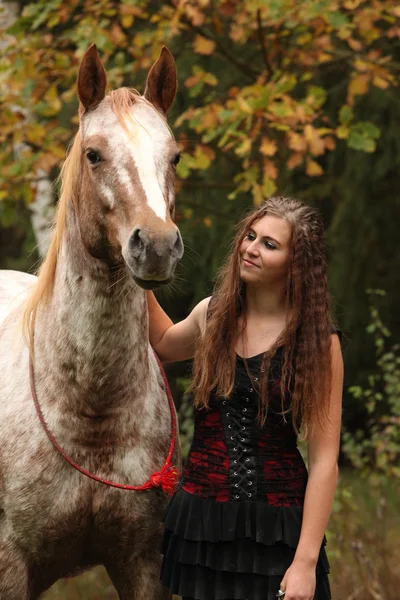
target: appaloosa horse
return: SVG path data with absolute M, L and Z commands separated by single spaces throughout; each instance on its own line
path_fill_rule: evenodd
M 56 224 L 51 246 L 37 278 L 6 270 L 0 276 L 0 301 L 3 311 L 13 296 L 18 296 L 0 328 L 0 600 L 34 600 L 58 579 L 98 564 L 104 564 L 121 600 L 159 600 L 168 596 L 159 583 L 159 553 L 160 523 L 167 497 L 154 474 L 162 469 L 170 448 L 172 416 L 160 370 L 149 344 L 145 290 L 170 281 L 183 249 L 180 233 L 173 221 L 175 165 L 179 159 L 179 149 L 164 118 L 177 92 L 175 61 L 165 47 L 149 72 L 144 95 L 123 87 L 106 95 L 106 74 L 95 47 L 91 46 L 81 62 L 77 84 L 80 103 L 80 127 L 61 174 L 62 187 Z M 46 425 L 63 452 L 80 467 L 96 477 L 122 485 L 148 486 L 146 491 L 132 491 L 96 482 L 72 467 L 51 442 L 45 430 Z

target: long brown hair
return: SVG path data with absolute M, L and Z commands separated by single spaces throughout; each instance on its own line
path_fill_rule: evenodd
M 268 214 L 284 219 L 291 226 L 290 259 L 285 289 L 285 305 L 291 316 L 285 329 L 268 352 L 264 354 L 258 387 L 259 399 L 259 421 L 264 424 L 268 410 L 268 379 L 270 363 L 278 347 L 282 346 L 283 356 L 282 373 L 280 384 L 283 416 L 290 412 L 294 428 L 298 434 L 300 422 L 305 439 L 316 420 L 323 426 L 327 418 L 331 380 L 331 313 L 326 271 L 326 256 L 322 222 L 316 210 L 296 200 L 279 196 L 270 198 L 259 208 L 253 211 L 238 224 L 237 233 L 225 263 L 219 272 L 212 297 L 205 334 L 198 344 L 194 355 L 192 390 L 194 394 L 195 406 L 207 409 L 211 393 L 224 398 L 229 397 L 233 390 L 236 360 L 236 342 L 245 327 L 245 283 L 240 279 L 239 264 L 239 247 L 252 224 Z M 284 399 L 288 390 L 292 390 L 290 408 L 284 410 Z M 239 317 L 243 319 L 243 328 L 239 331 Z

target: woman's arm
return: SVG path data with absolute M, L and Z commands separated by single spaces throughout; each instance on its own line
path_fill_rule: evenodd
M 331 339 L 331 351 L 332 371 L 331 390 L 328 423 L 323 428 L 316 423 L 308 440 L 308 468 L 309 474 L 305 497 L 301 533 L 294 559 L 281 584 L 282 589 L 288 590 L 284 600 L 301 597 L 312 598 L 315 594 L 311 586 L 315 586 L 315 570 L 325 530 L 331 513 L 338 475 L 338 467 L 337 462 L 339 450 L 342 407 L 343 363 L 340 342 L 337 334 L 332 334 Z
M 196 305 L 187 318 L 177 324 L 173 324 L 171 320 L 161 307 L 152 292 L 147 292 L 147 298 L 149 318 L 149 336 L 150 342 L 162 362 L 168 362 L 185 360 L 193 357 L 194 353 L 196 339 L 202 333 L 205 323 L 206 313 L 210 298 L 206 298 Z

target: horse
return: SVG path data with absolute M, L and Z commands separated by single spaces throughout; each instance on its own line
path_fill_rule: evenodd
M 174 222 L 175 170 L 180 151 L 165 117 L 176 95 L 177 79 L 175 61 L 166 46 L 148 72 L 144 95 L 126 86 L 106 93 L 107 74 L 93 44 L 82 57 L 77 82 L 79 105 L 79 128 L 60 173 L 61 185 L 57 216 L 50 247 L 37 276 L 4 270 L 0 277 L 0 348 L 0 599 L 5 600 L 34 600 L 60 578 L 72 576 L 95 565 L 104 565 L 121 600 L 161 600 L 169 596 L 159 582 L 161 521 L 168 498 L 159 476 L 171 447 L 171 429 L 175 414 L 167 399 L 164 379 L 149 343 L 146 291 L 169 283 L 184 249 L 179 229 Z M 171 463 L 179 464 L 179 450 L 175 447 Z

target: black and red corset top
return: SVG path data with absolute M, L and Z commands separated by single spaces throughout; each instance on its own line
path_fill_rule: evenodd
M 297 437 L 288 414 L 285 423 L 281 413 L 280 378 L 283 348 L 279 348 L 271 363 L 269 381 L 269 404 L 267 420 L 263 427 L 257 422 L 258 404 L 257 394 L 247 373 L 244 361 L 237 356 L 234 391 L 229 399 L 212 399 L 208 410 L 196 410 L 194 436 L 181 483 L 182 489 L 192 494 L 222 502 L 246 500 L 259 500 L 275 506 L 303 506 L 307 480 L 307 470 L 297 446 Z M 256 379 L 260 369 L 262 354 L 247 360 L 249 368 Z

